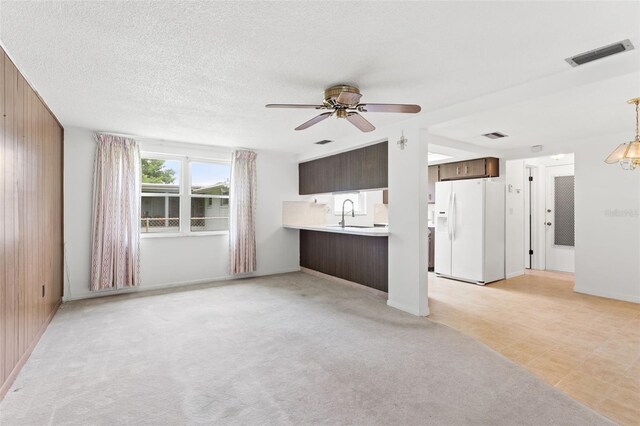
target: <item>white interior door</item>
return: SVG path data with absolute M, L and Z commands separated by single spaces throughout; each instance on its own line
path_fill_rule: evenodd
M 574 187 L 574 165 L 546 166 L 545 235 L 545 253 L 546 269 L 555 271 L 574 272 L 575 266 L 575 240 Z

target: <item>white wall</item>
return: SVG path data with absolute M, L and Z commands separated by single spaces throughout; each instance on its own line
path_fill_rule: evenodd
M 525 218 L 524 205 L 524 186 L 525 182 L 524 169 L 524 160 L 510 160 L 505 162 L 506 204 L 505 227 L 505 261 L 506 277 L 509 278 L 524 274 L 525 268 L 523 252 L 525 243 L 524 230 L 524 222 Z
M 623 170 L 617 165 L 604 164 L 604 159 L 618 144 L 631 140 L 630 131 L 581 141 L 575 148 L 576 263 L 575 282 L 575 291 L 640 303 L 640 169 L 633 172 Z
M 618 144 L 631 140 L 632 136 L 628 131 L 575 141 L 564 146 L 564 152 L 574 152 L 575 170 L 575 224 L 576 228 L 575 255 L 575 291 L 600 296 L 640 303 L 640 169 L 633 172 L 623 170 L 617 165 L 608 165 L 603 161 Z M 514 232 L 508 234 L 507 247 L 517 247 L 518 243 L 514 238 Z M 527 160 L 527 164 L 539 164 L 539 162 Z
M 404 150 L 400 149 L 396 142 L 401 136 L 401 130 L 389 132 L 389 177 L 388 182 L 389 196 L 389 280 L 388 305 L 419 316 L 429 315 L 427 292 L 428 288 L 428 206 L 427 202 L 428 164 L 427 160 L 428 142 L 427 132 L 419 129 L 406 129 L 402 131 L 409 141 Z
M 92 131 L 78 128 L 66 127 L 64 151 L 65 157 L 64 173 L 65 229 L 65 260 L 66 270 L 64 299 L 69 300 L 119 292 L 111 291 L 97 293 L 89 291 L 90 261 L 90 237 L 93 167 L 95 148 Z M 299 250 L 298 231 L 282 229 L 282 200 L 297 199 L 297 165 L 292 156 L 266 151 L 258 151 L 257 164 L 258 195 L 257 200 L 257 276 L 299 270 Z M 202 236 L 146 238 L 141 239 L 141 285 L 133 291 L 196 283 L 229 278 L 227 270 L 228 252 L 228 234 Z M 141 150 L 146 151 L 176 154 L 215 159 L 230 159 L 230 150 L 212 147 L 195 146 L 190 144 L 172 144 L 155 141 L 141 140 Z

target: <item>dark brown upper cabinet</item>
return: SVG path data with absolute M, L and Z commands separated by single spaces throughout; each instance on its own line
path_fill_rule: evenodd
M 499 177 L 499 159 L 492 157 L 483 158 L 452 163 L 442 164 L 438 165 L 439 171 L 439 181 L 455 180 L 460 179 L 482 178 L 495 177 Z
M 307 162 L 299 163 L 299 195 L 336 192 L 355 190 L 380 189 L 388 187 L 388 142 L 384 142 Z
M 462 175 L 462 163 L 458 162 L 454 163 L 440 164 L 439 167 L 439 175 L 441 181 L 455 179 L 460 179 Z

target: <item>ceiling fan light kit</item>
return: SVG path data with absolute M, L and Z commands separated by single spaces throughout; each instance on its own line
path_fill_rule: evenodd
M 619 163 L 624 170 L 635 170 L 636 168 L 640 168 L 640 138 L 639 131 L 640 117 L 639 110 L 640 98 L 635 98 L 628 101 L 629 104 L 635 104 L 636 118 L 635 137 L 633 141 L 621 144 L 609 155 L 605 161 L 608 164 L 612 164 Z
M 348 85 L 337 85 L 327 88 L 324 92 L 324 98 L 322 104 L 317 105 L 301 104 L 267 104 L 266 108 L 301 108 L 321 110 L 328 110 L 302 124 L 295 128 L 295 130 L 303 130 L 312 126 L 334 115 L 339 119 L 345 119 L 363 132 L 371 132 L 376 128 L 359 113 L 368 112 L 412 113 L 419 113 L 421 109 L 420 105 L 406 104 L 363 104 L 359 103 L 360 99 L 362 95 L 357 87 Z

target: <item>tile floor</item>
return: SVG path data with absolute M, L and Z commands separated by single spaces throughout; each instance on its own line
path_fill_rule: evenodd
M 522 276 L 491 284 L 483 287 L 440 278 L 430 273 L 429 290 L 431 319 L 459 330 L 477 339 L 513 361 L 520 364 L 545 381 L 618 423 L 625 425 L 640 425 L 640 305 L 581 294 L 573 292 L 573 275 L 535 271 Z

